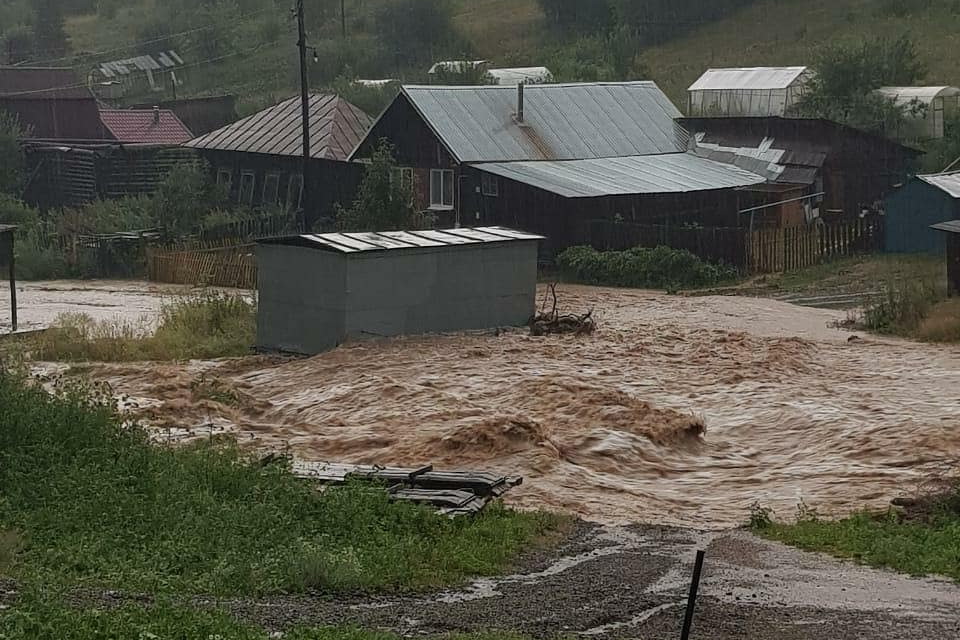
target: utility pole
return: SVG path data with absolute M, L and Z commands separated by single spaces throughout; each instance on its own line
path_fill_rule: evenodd
M 313 223 L 312 198 L 312 186 L 310 178 L 311 159 L 310 149 L 309 93 L 307 67 L 307 48 L 304 17 L 304 0 L 297 0 L 298 42 L 300 65 L 303 155 L 302 162 L 302 191 L 301 206 L 303 213 L 302 220 L 304 231 L 309 231 Z
M 341 22 L 342 36 L 345 40 L 347 36 L 346 22 L 345 13 L 345 0 L 340 0 L 341 16 Z

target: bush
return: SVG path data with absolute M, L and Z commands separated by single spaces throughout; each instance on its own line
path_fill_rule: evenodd
M 686 250 L 679 250 L 661 246 L 654 249 L 636 248 L 623 251 L 599 251 L 587 246 L 578 246 L 566 250 L 557 257 L 557 264 L 564 279 L 587 284 L 642 288 L 673 289 L 711 286 L 737 277 L 737 271 L 729 266 L 708 263 Z
M 16 268 L 17 278 L 25 280 L 51 280 L 71 277 L 75 274 L 68 264 L 62 252 L 56 247 L 51 244 L 48 237 L 44 235 L 39 227 L 30 228 L 24 233 L 18 233 L 15 243 L 15 248 L 17 259 Z
M 0 224 L 13 225 L 20 227 L 21 234 L 22 233 L 39 225 L 40 217 L 39 212 L 35 209 L 27 205 L 20 200 L 7 194 L 0 193 Z
M 912 335 L 928 315 L 935 304 L 944 297 L 945 293 L 937 283 L 919 280 L 890 281 L 884 286 L 880 297 L 866 305 L 863 312 L 863 325 L 865 329 L 878 333 L 906 335 Z

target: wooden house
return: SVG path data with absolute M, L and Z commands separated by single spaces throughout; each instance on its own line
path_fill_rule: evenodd
M 370 156 L 381 138 L 393 142 L 403 178 L 413 181 L 416 207 L 435 213 L 442 227 L 506 225 L 547 236 L 546 251 L 553 252 L 574 244 L 592 243 L 605 246 L 634 243 L 615 225 L 724 226 L 737 224 L 739 187 L 765 182 L 763 177 L 742 169 L 688 153 L 690 135 L 674 120 L 681 114 L 653 82 L 519 85 L 515 86 L 406 86 L 376 122 L 352 156 L 355 160 Z
M 301 210 L 303 187 L 303 159 L 301 98 L 293 97 L 274 106 L 187 142 L 184 146 L 195 150 L 210 163 L 218 183 L 227 185 L 231 201 L 238 205 L 256 208 L 280 207 L 292 211 Z M 349 204 L 355 196 L 363 171 L 362 165 L 347 162 L 350 153 L 363 138 L 372 123 L 371 118 L 357 107 L 336 95 L 314 94 L 309 101 L 312 167 L 310 173 L 312 201 L 308 217 L 313 221 L 332 217 L 336 203 Z
M 100 140 L 111 138 L 101 123 L 96 98 L 71 68 L 0 67 L 0 110 L 14 113 L 29 138 L 56 140 Z

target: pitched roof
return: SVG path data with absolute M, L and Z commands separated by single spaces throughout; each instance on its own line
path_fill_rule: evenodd
M 479 164 L 478 169 L 554 193 L 569 198 L 585 198 L 606 196 L 695 192 L 741 187 L 764 183 L 764 177 L 736 167 L 696 156 L 690 153 L 669 154 L 565 161 L 538 161 Z
M 483 162 L 541 160 L 568 160 L 677 152 L 687 149 L 688 134 L 673 120 L 681 114 L 654 82 L 628 82 L 542 85 L 526 86 L 524 90 L 524 117 L 522 123 L 517 120 L 518 88 L 507 86 L 453 87 L 441 86 L 404 86 L 399 99 L 407 99 L 459 162 Z
M 553 74 L 547 67 L 541 66 L 535 67 L 501 68 L 487 70 L 488 75 L 495 80 L 494 84 L 505 85 L 516 85 L 521 83 L 530 84 L 539 84 L 551 82 L 553 78 Z
M 807 67 L 801 66 L 792 67 L 765 67 L 708 69 L 694 84 L 689 87 L 688 91 L 719 90 L 736 90 L 749 89 L 762 90 L 783 89 L 789 87 L 807 71 Z
M 931 228 L 937 230 L 952 233 L 960 234 L 960 220 L 953 220 L 933 225 L 931 225 Z
M 257 153 L 288 156 L 302 156 L 301 98 L 297 96 L 222 128 L 187 142 L 185 146 L 200 149 Z M 367 132 L 372 121 L 368 115 L 355 106 L 336 95 L 313 94 L 309 101 L 311 144 L 311 157 L 316 159 L 345 160 Z
M 100 117 L 102 122 L 112 136 L 120 142 L 134 144 L 165 144 L 178 145 L 191 139 L 194 135 L 172 111 L 162 108 L 156 112 L 152 109 L 132 109 L 128 110 L 112 109 L 100 109 Z
M 953 172 L 953 173 L 926 175 L 918 175 L 917 178 L 945 192 L 951 197 L 955 199 L 960 199 L 960 172 Z
M 20 100 L 94 100 L 93 94 L 84 84 L 72 68 L 7 67 L 0 67 L 0 97 L 13 98 Z
M 281 245 L 310 247 L 348 254 L 378 251 L 386 251 L 471 245 L 520 241 L 543 240 L 543 236 L 536 235 L 503 227 L 477 227 L 442 230 L 398 231 L 346 233 L 310 234 L 295 236 L 261 239 L 258 243 Z

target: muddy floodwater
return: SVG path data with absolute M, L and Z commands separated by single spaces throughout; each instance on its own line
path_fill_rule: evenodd
M 262 357 L 182 364 L 95 365 L 91 374 L 112 384 L 126 410 L 147 420 L 161 438 L 203 437 L 227 430 L 243 443 L 270 449 L 288 447 L 299 459 L 489 470 L 525 476 L 525 483 L 507 498 L 520 507 L 559 509 L 605 523 L 645 522 L 719 529 L 744 523 L 754 502 L 772 508 L 779 517 L 790 518 L 801 502 L 825 515 L 840 515 L 866 506 L 883 507 L 892 498 L 915 490 L 924 479 L 960 456 L 960 348 L 859 336 L 830 327 L 844 313 L 804 308 L 768 300 L 731 297 L 690 298 L 638 291 L 562 286 L 561 307 L 572 312 L 595 308 L 601 329 L 594 336 L 534 338 L 521 331 L 396 339 L 349 345 L 312 359 L 290 360 Z

